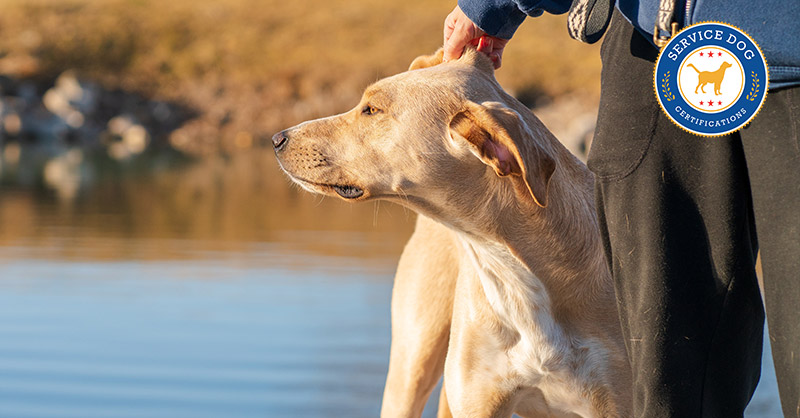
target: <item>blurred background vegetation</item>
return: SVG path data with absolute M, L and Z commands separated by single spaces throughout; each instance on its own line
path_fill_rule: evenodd
M 346 110 L 356 102 L 364 87 L 372 81 L 404 70 L 415 56 L 432 52 L 441 45 L 442 21 L 455 3 L 450 0 L 361 2 L 348 0 L 319 1 L 313 0 L 276 1 L 246 0 L 209 1 L 103 0 L 2 0 L 0 19 L 0 72 L 17 80 L 32 80 L 40 91 L 48 87 L 66 70 L 74 70 L 80 78 L 97 82 L 107 91 L 119 90 L 178 105 L 192 113 L 168 138 L 171 146 L 193 155 L 210 155 L 249 147 L 259 138 L 300 121 Z M 598 95 L 599 60 L 595 49 L 570 40 L 566 34 L 564 17 L 545 16 L 523 26 L 507 50 L 504 68 L 497 74 L 503 85 L 531 106 L 566 94 L 577 93 L 592 99 Z
M 198 237 L 210 240 L 267 239 L 276 226 L 291 224 L 291 228 L 314 230 L 318 228 L 373 230 L 384 212 L 396 217 L 387 222 L 404 238 L 413 217 L 386 204 L 352 206 L 309 195 L 291 186 L 275 165 L 268 139 L 274 132 L 306 120 L 345 111 L 357 103 L 364 88 L 376 80 L 405 70 L 414 57 L 435 51 L 441 44 L 442 21 L 455 5 L 452 0 L 359 1 L 265 0 L 0 0 L 0 186 L 0 220 L 5 220 L 0 236 L 50 235 L 36 224 L 83 225 L 92 230 L 123 230 L 132 235 Z M 560 136 L 576 144 L 592 132 L 599 88 L 598 46 L 586 46 L 567 38 L 564 16 L 545 16 L 525 22 L 507 49 L 498 78 L 503 86 L 531 107 Z M 319 221 L 320 205 L 339 217 L 335 223 Z M 97 223 L 98 211 L 117 221 Z

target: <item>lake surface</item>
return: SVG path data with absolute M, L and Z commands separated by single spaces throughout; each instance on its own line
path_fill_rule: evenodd
M 374 417 L 378 416 L 390 344 L 390 297 L 395 264 L 413 225 L 413 214 L 388 204 L 351 205 L 314 197 L 288 185 L 268 156 L 243 162 L 219 160 L 151 175 L 111 177 L 82 192 L 73 200 L 63 202 L 47 191 L 0 189 L 0 417 L 18 418 L 31 417 Z M 766 355 L 761 385 L 748 411 L 748 418 L 780 416 L 772 363 Z

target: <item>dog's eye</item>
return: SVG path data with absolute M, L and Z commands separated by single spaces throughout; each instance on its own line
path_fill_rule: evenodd
M 366 105 L 362 110 L 362 114 L 367 115 L 373 115 L 381 112 L 381 110 L 376 108 L 375 107 L 370 105 Z

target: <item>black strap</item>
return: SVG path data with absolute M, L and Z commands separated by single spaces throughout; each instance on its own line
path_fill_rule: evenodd
M 569 33 L 571 37 L 582 42 L 591 44 L 596 42 L 602 37 L 608 26 L 616 0 L 574 0 L 569 11 L 568 24 Z M 659 0 L 659 10 L 656 21 L 655 38 L 659 38 L 661 32 L 672 33 L 675 29 L 670 27 L 673 19 L 676 0 Z

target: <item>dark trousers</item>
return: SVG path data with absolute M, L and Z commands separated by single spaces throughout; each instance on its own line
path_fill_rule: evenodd
M 633 371 L 635 417 L 649 418 L 668 417 L 741 417 L 759 381 L 764 315 L 766 309 L 783 410 L 786 417 L 800 417 L 800 193 L 800 88 L 770 91 L 763 109 L 748 127 L 727 136 L 712 138 L 695 136 L 676 127 L 659 108 L 653 92 L 653 73 L 657 50 L 616 12 L 602 48 L 602 91 L 598 124 L 588 163 L 597 177 L 596 198 L 607 259 L 614 276 L 623 331 Z M 764 306 L 755 274 L 756 256 L 760 247 L 764 278 Z

